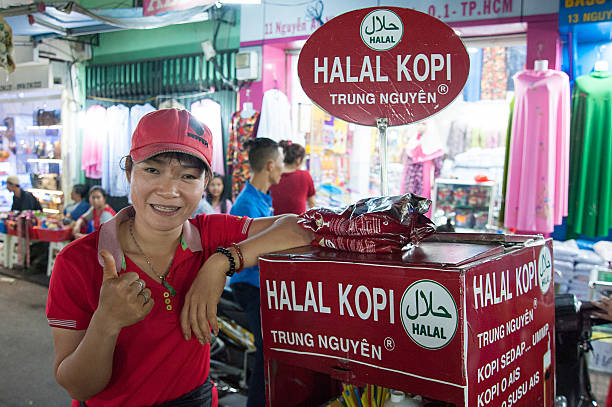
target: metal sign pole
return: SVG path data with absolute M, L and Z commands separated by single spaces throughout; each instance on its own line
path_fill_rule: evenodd
M 381 192 L 382 196 L 386 196 L 389 194 L 388 189 L 387 156 L 387 137 L 386 132 L 388 125 L 388 118 L 377 118 L 376 121 L 379 134 L 380 167 L 381 171 Z

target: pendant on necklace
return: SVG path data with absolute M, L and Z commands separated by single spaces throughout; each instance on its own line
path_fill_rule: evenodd
M 174 297 L 176 294 L 176 292 L 174 288 L 164 279 L 162 281 L 162 285 L 167 289 L 172 297 Z

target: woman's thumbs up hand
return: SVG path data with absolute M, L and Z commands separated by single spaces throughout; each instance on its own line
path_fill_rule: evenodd
M 104 262 L 103 273 L 103 278 L 100 293 L 98 308 L 96 312 L 106 328 L 118 332 L 121 328 L 132 325 L 144 319 L 153 308 L 154 301 L 151 297 L 151 293 L 150 289 L 146 288 L 144 281 L 140 279 L 137 273 L 133 272 L 128 272 L 118 275 L 116 265 L 113 256 L 107 251 L 103 250 L 99 252 Z

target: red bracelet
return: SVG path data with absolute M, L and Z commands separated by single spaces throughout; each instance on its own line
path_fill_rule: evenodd
M 236 243 L 231 243 L 231 245 L 235 250 L 237 254 L 238 258 L 240 262 L 239 266 L 235 271 L 235 273 L 239 273 L 243 270 L 244 266 L 244 260 L 242 252 L 239 245 Z

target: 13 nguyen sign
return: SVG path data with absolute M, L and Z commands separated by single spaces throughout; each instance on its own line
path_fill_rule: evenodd
M 568 26 L 586 23 L 593 23 L 608 22 L 612 21 L 612 2 L 609 0 L 560 0 L 559 15 L 559 26 Z
M 388 118 L 390 126 L 405 124 L 421 120 L 440 111 L 456 98 L 466 82 L 469 71 L 469 56 L 461 40 L 450 27 L 439 20 L 426 14 L 409 9 L 394 7 L 376 7 L 348 12 L 329 21 L 311 35 L 300 53 L 298 65 L 298 74 L 304 91 L 317 104 L 332 115 L 349 122 L 374 126 L 377 118 Z

